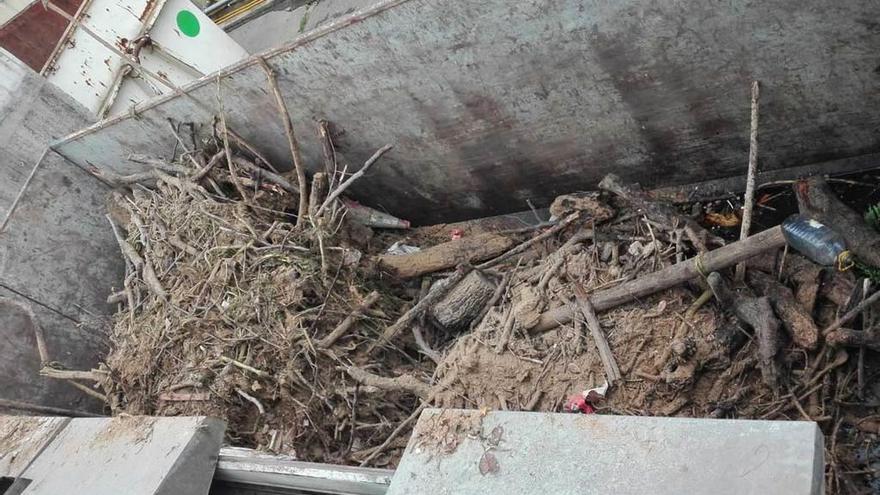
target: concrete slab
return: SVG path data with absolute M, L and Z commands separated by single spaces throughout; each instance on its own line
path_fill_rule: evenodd
M 691 493 L 807 495 L 823 493 L 824 454 L 822 434 L 814 422 L 724 420 L 510 412 L 491 412 L 482 417 L 479 411 L 429 409 L 422 414 L 388 491 L 388 495 L 435 494 L 645 494 L 658 495 Z
M 52 417 L 0 416 L 0 476 L 13 478 L 18 477 L 69 422 L 70 418 Z
M 72 419 L 67 425 L 29 466 L 7 493 L 30 495 L 56 495 L 62 493 L 87 493 L 91 495 L 205 495 L 209 489 L 225 427 L 223 420 L 203 417 L 117 417 L 117 418 Z

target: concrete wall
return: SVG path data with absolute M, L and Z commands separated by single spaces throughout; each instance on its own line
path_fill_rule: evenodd
M 0 235 L 0 358 L 3 372 L 0 376 L 0 398 L 31 402 L 51 406 L 95 409 L 98 405 L 67 384 L 38 377 L 39 359 L 34 346 L 33 327 L 38 324 L 46 335 L 48 349 L 52 359 L 71 369 L 86 369 L 95 365 L 106 350 L 106 339 L 99 321 L 113 310 L 104 302 L 112 284 L 119 284 L 122 276 L 122 263 L 108 225 L 103 216 L 108 188 L 88 173 L 53 153 L 49 153 L 38 171 L 6 228 Z M 0 51 L 0 218 L 3 218 L 41 152 L 52 141 L 89 123 L 88 112 L 6 52 Z
M 685 183 L 743 174 L 747 163 L 750 83 L 755 78 L 763 83 L 761 115 L 761 168 L 780 169 L 880 151 L 880 61 L 878 57 L 880 4 L 875 0 L 829 2 L 822 0 L 711 1 L 499 0 L 383 0 L 348 17 L 330 22 L 265 56 L 276 69 L 307 158 L 314 169 L 321 163 L 314 122 L 324 117 L 337 125 L 336 146 L 357 165 L 386 142 L 396 145 L 352 190 L 357 199 L 418 223 L 444 221 L 526 209 L 526 200 L 545 206 L 556 194 L 594 187 L 603 175 L 612 171 L 650 187 Z M 141 168 L 125 158 L 131 152 L 163 156 L 175 140 L 167 131 L 167 118 L 207 122 L 218 109 L 218 88 L 230 125 L 266 152 L 280 168 L 290 164 L 283 130 L 258 63 L 247 61 L 225 71 L 220 83 L 214 74 L 190 85 L 189 96 L 165 97 L 140 104 L 137 118 L 121 117 L 72 137 L 58 149 L 74 162 L 130 172 Z

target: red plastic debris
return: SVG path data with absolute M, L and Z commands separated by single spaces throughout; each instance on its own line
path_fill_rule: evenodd
M 451 240 L 457 240 L 462 238 L 464 233 L 461 229 L 453 229 L 451 232 Z
M 569 397 L 565 404 L 564 409 L 565 412 L 570 412 L 575 413 L 579 412 L 585 414 L 591 414 L 595 412 L 595 409 L 586 400 L 582 392 Z

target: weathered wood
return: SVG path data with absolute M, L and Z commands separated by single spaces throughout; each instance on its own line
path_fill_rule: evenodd
M 428 313 L 433 323 L 450 332 L 460 332 L 468 329 L 470 324 L 480 313 L 495 292 L 495 285 L 484 275 L 477 271 L 471 271 L 460 283 L 450 290 L 444 298 L 430 309 Z
M 379 292 L 373 291 L 367 296 L 361 304 L 338 325 L 333 331 L 318 342 L 318 348 L 326 348 L 332 345 L 341 337 L 347 333 L 349 329 L 353 326 L 357 319 L 363 316 L 364 312 L 379 300 L 381 296 Z
M 674 286 L 697 277 L 704 273 L 720 270 L 768 250 L 780 248 L 785 242 L 781 228 L 777 226 L 754 235 L 742 241 L 735 242 L 628 282 L 592 294 L 591 301 L 596 311 L 603 311 Z M 532 328 L 533 332 L 546 331 L 571 321 L 574 313 L 574 307 L 567 305 L 545 312 L 536 326 Z
M 797 300 L 792 290 L 776 281 L 772 276 L 759 271 L 750 271 L 748 275 L 749 283 L 760 293 L 768 297 L 776 313 L 795 344 L 806 349 L 812 350 L 817 347 L 819 338 L 819 330 L 811 316 Z
M 842 235 L 846 241 L 847 246 L 858 259 L 875 267 L 880 267 L 880 235 L 865 222 L 861 215 L 848 207 L 837 198 L 822 177 L 818 176 L 795 183 L 794 188 L 801 214 L 814 218 Z
M 707 281 L 715 296 L 722 306 L 731 310 L 739 320 L 754 329 L 759 351 L 759 364 L 764 382 L 774 390 L 778 387 L 779 375 L 776 359 L 780 347 L 778 338 L 779 320 L 775 317 L 768 297 L 753 297 L 747 294 L 732 291 L 719 273 L 713 272 L 707 277 Z
M 401 255 L 382 255 L 377 258 L 380 267 L 400 278 L 410 278 L 450 268 L 462 262 L 475 262 L 496 256 L 514 245 L 514 240 L 508 237 L 492 233 L 486 233 L 447 242 L 414 253 Z
M 831 345 L 837 345 L 857 347 L 866 347 L 875 351 L 880 351 L 880 333 L 875 329 L 861 331 L 845 328 L 840 328 L 826 335 L 826 341 Z
M 651 219 L 670 226 L 677 224 L 684 228 L 689 240 L 694 244 L 698 251 L 703 251 L 707 249 L 706 245 L 710 239 L 716 244 L 723 245 L 723 241 L 710 233 L 694 220 L 678 212 L 674 206 L 665 202 L 651 198 L 649 194 L 637 186 L 624 183 L 616 174 L 607 174 L 598 185 L 602 189 L 614 193 L 644 212 Z
M 610 386 L 620 380 L 622 376 L 618 365 L 603 332 L 594 308 L 586 292 L 578 283 L 573 283 L 573 288 L 579 308 L 585 318 L 586 322 L 596 346 L 604 367 L 607 381 Z
M 753 81 L 751 88 L 751 110 L 750 133 L 750 146 L 748 160 L 748 164 L 746 186 L 743 204 L 740 239 L 743 240 L 749 236 L 751 226 L 757 168 L 758 138 L 758 119 L 759 81 Z M 736 266 L 735 279 L 740 284 L 745 278 L 745 272 L 746 264 L 741 262 Z

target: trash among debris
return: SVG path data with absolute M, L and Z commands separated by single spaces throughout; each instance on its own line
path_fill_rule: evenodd
M 814 219 L 799 215 L 792 215 L 782 223 L 783 233 L 788 244 L 809 259 L 823 266 L 837 266 L 842 270 L 852 265 L 851 254 L 847 249 L 846 243 L 843 237 L 831 228 Z
M 735 212 L 729 211 L 727 212 L 708 212 L 704 214 L 703 219 L 708 224 L 721 227 L 735 227 L 741 224 L 741 219 L 737 216 Z
M 591 414 L 596 412 L 595 404 L 605 400 L 607 392 L 609 388 L 609 384 L 606 380 L 601 386 L 589 389 L 577 394 L 570 396 L 566 402 L 564 408 L 565 412 L 578 412 L 586 414 Z
M 406 229 L 410 228 L 410 221 L 403 220 L 384 212 L 362 205 L 355 201 L 347 199 L 342 199 L 341 202 L 345 205 L 348 214 L 351 220 L 365 226 L 378 228 L 395 229 Z
M 396 241 L 386 250 L 386 254 L 393 255 L 402 255 L 415 253 L 421 250 L 419 247 L 405 244 L 401 241 Z

